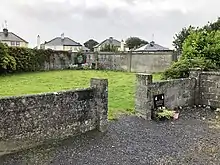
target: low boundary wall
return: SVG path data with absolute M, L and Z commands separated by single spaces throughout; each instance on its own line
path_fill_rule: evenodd
M 192 69 L 190 73 L 190 77 L 182 79 L 170 80 L 155 82 L 152 81 L 152 74 L 145 74 L 141 73 L 136 75 L 137 81 L 136 89 L 135 104 L 135 109 L 136 113 L 146 119 L 151 119 L 151 112 L 154 107 L 153 95 L 164 94 L 164 106 L 171 109 L 175 108 L 179 106 L 207 105 L 216 108 L 220 107 L 220 72 L 205 72 L 201 71 L 198 67 L 197 69 Z
M 92 130 L 97 129 L 102 132 L 106 131 L 108 123 L 107 115 L 108 109 L 108 79 L 91 79 L 91 84 L 90 88 L 78 90 L 74 90 L 50 93 L 14 97 L 0 98 L 0 155 L 13 152 L 19 150 L 29 148 L 50 140 L 57 140 L 80 134 Z

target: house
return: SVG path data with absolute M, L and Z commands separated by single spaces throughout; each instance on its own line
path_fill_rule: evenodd
M 3 43 L 7 44 L 8 46 L 17 47 L 28 47 L 28 42 L 23 39 L 17 35 L 12 32 L 9 32 L 7 28 L 3 28 L 3 30 L 4 31 L 0 32 L 0 42 Z
M 136 52 L 140 51 L 138 52 L 161 52 L 162 51 L 166 52 L 173 51 L 168 48 L 166 48 L 158 44 L 157 44 L 153 41 L 151 41 L 151 42 L 145 45 L 140 47 L 140 48 L 135 49 L 134 51 Z
M 64 34 L 62 34 L 61 37 L 57 37 L 49 41 L 44 43 L 45 44 L 40 44 L 40 37 L 38 34 L 38 44 L 37 48 L 40 49 L 38 48 L 45 49 L 50 49 L 54 50 L 65 51 L 78 52 L 79 50 L 83 50 L 83 46 L 79 43 L 73 40 L 68 37 L 64 37 Z
M 126 46 L 125 42 L 122 40 L 121 42 L 117 40 L 112 37 L 109 38 L 103 41 L 95 46 L 94 47 L 94 51 L 96 52 L 100 52 L 105 46 L 106 45 L 114 45 L 112 46 L 116 47 L 117 51 L 127 51 L 129 50 Z

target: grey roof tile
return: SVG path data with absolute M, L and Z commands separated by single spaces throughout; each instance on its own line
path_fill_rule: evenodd
M 110 38 L 103 41 L 95 46 L 93 47 L 96 48 L 103 45 L 108 44 L 110 44 L 111 43 L 111 39 Z M 120 46 L 121 44 L 121 42 L 113 38 L 112 37 L 113 41 L 112 39 L 112 43 L 114 46 Z
M 15 34 L 11 32 L 8 32 L 8 34 L 6 37 L 5 34 L 2 32 L 0 32 L 0 41 L 9 41 L 22 42 L 29 43 L 23 39 Z
M 52 40 L 45 43 L 46 45 L 51 46 L 55 46 L 59 45 L 66 46 L 82 46 L 80 43 L 76 42 L 73 40 L 67 37 L 63 37 L 65 38 L 63 40 L 61 37 L 57 37 L 53 39 Z
M 135 50 L 136 51 L 150 51 L 148 52 L 153 51 L 173 51 L 168 48 L 166 48 L 160 45 L 153 42 L 153 41 L 151 42 L 150 43 L 143 46 Z

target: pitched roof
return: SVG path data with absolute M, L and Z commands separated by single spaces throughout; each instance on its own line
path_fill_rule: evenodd
M 158 44 L 157 44 L 153 41 L 151 42 L 150 43 L 143 46 L 135 50 L 136 51 L 150 51 L 148 52 L 155 51 L 173 51 L 168 48 L 166 48 Z
M 93 47 L 95 48 L 99 47 L 99 46 L 112 43 L 114 46 L 120 46 L 121 44 L 121 42 L 117 40 L 112 38 L 112 37 L 109 38 L 103 41 L 95 46 Z M 111 42 L 111 40 L 112 40 L 112 41 Z
M 63 40 L 61 37 L 57 37 L 45 43 L 45 45 L 52 46 L 59 46 L 57 45 L 61 46 L 59 45 L 66 46 L 82 46 L 80 43 L 76 42 L 73 40 L 67 37 L 66 38 L 65 36 Z
M 5 32 L 0 32 L 0 41 L 9 41 L 22 42 L 29 43 L 23 39 L 15 34 L 11 32 L 10 33 L 9 31 L 7 36 L 3 33 Z

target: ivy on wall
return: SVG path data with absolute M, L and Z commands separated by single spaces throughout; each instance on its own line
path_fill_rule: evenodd
M 86 56 L 82 51 L 78 51 L 80 52 L 77 52 L 74 58 L 74 63 L 80 65 L 87 63 L 86 62 Z

